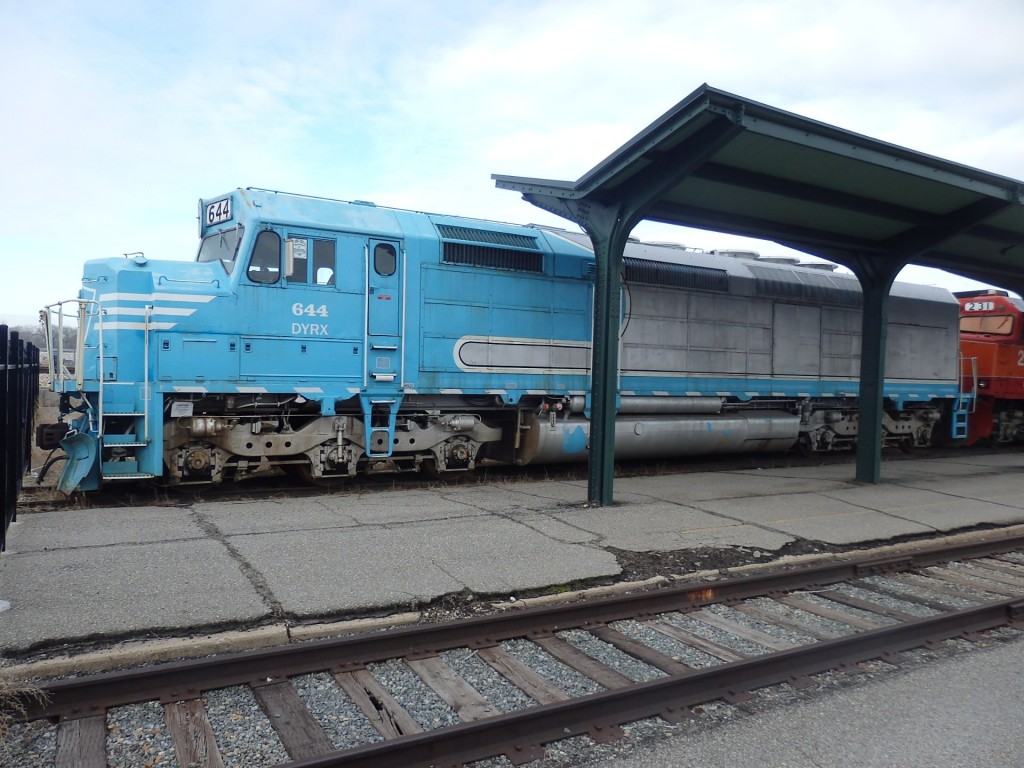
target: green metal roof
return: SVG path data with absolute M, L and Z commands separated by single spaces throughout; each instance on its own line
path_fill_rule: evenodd
M 521 192 L 526 200 L 586 226 L 581 212 L 589 201 L 611 206 L 632 201 L 643 219 L 765 239 L 846 265 L 863 258 L 928 265 L 1024 293 L 1024 182 L 968 167 L 840 129 L 703 85 L 576 182 L 493 175 L 498 187 Z

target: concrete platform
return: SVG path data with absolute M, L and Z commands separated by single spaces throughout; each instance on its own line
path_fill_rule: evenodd
M 1024 710 L 1024 667 L 1020 664 L 1024 641 L 1018 640 L 986 648 L 982 647 L 907 669 L 890 670 L 876 677 L 813 693 L 748 715 L 743 713 L 715 727 L 700 727 L 699 721 L 665 729 L 670 737 L 639 743 L 627 740 L 612 745 L 614 757 L 586 760 L 588 768 L 759 768 L 770 766 L 792 768 L 936 768 L 943 766 L 1018 768 L 1021 764 L 1020 712 Z
M 624 478 L 616 481 L 616 506 L 601 509 L 586 506 L 586 481 L 500 482 L 481 486 L 327 494 L 293 499 L 197 503 L 187 507 L 95 509 L 21 514 L 9 533 L 9 552 L 0 557 L 0 598 L 12 606 L 0 614 L 0 665 L 14 663 L 39 651 L 123 638 L 180 637 L 219 630 L 302 624 L 409 610 L 445 595 L 468 593 L 503 599 L 532 590 L 613 579 L 622 573 L 615 551 L 674 552 L 710 547 L 737 550 L 752 560 L 766 560 L 796 541 L 837 549 L 916 536 L 934 536 L 979 526 L 1024 524 L 1024 455 L 1013 452 L 932 460 L 914 459 L 885 462 L 881 486 L 855 484 L 852 464 Z

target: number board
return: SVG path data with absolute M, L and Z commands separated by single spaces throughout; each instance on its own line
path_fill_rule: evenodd
M 211 203 L 206 206 L 205 217 L 205 221 L 207 225 L 212 225 L 226 221 L 231 219 L 232 215 L 231 208 L 231 198 L 227 198 L 222 200 Z
M 995 309 L 995 303 L 991 301 L 972 301 L 964 303 L 964 310 L 970 312 L 991 311 Z

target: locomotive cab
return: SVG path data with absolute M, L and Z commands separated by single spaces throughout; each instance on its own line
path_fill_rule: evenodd
M 954 293 L 960 304 L 960 342 L 963 372 L 963 390 L 976 392 L 975 412 L 970 417 L 967 444 L 988 441 L 999 443 L 1024 441 L 1024 330 L 1024 302 L 1002 290 L 979 290 Z

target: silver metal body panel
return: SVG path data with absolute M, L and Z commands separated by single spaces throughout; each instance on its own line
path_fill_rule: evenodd
M 800 424 L 799 417 L 781 412 L 750 411 L 728 415 L 692 415 L 637 417 L 621 417 L 616 421 L 615 456 L 617 460 L 626 460 L 715 453 L 775 452 L 790 449 L 797 440 Z M 585 460 L 589 444 L 590 423 L 583 419 L 565 419 L 552 422 L 534 420 L 525 434 L 519 463 L 551 463 Z

